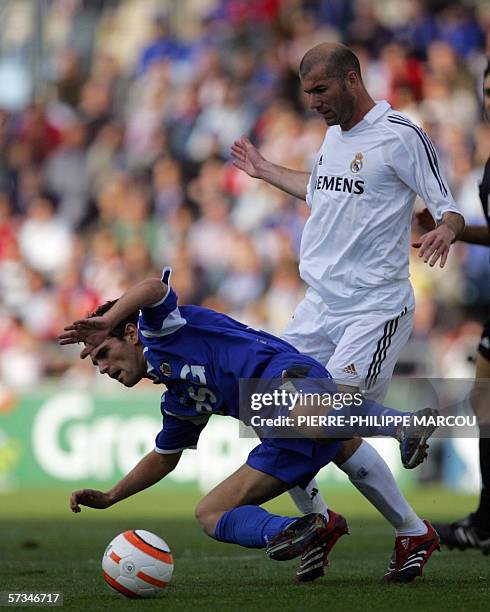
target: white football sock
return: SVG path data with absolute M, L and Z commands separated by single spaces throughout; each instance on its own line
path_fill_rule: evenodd
M 289 493 L 295 504 L 301 512 L 302 514 L 317 513 L 323 514 L 327 520 L 329 519 L 328 508 L 319 490 L 318 483 L 314 479 L 307 485 L 306 489 L 297 486 L 289 490 Z
M 364 440 L 359 447 L 351 457 L 338 467 L 347 474 L 351 482 L 362 494 L 394 527 L 397 535 L 422 535 L 427 533 L 427 527 L 414 511 L 405 499 L 385 461 L 373 447 Z

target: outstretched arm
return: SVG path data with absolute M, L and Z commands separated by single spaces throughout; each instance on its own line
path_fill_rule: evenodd
M 274 186 L 302 200 L 306 200 L 307 187 L 310 175 L 308 172 L 303 172 L 290 169 L 271 163 L 262 156 L 254 145 L 245 136 L 234 142 L 231 148 L 231 153 L 234 165 L 245 172 L 251 177 L 261 179 Z
M 162 300 L 169 288 L 159 279 L 154 278 L 144 280 L 125 292 L 103 316 L 87 318 L 78 320 L 64 328 L 64 333 L 60 334 L 58 342 L 62 345 L 83 342 L 87 345 L 79 357 L 85 358 L 95 346 L 100 345 L 117 325 L 132 313 Z
M 158 278 L 150 278 L 142 281 L 129 289 L 121 296 L 110 310 L 104 316 L 112 323 L 112 328 L 132 313 L 145 307 L 156 303 L 163 299 L 168 289 L 166 285 Z
M 84 489 L 73 492 L 70 499 L 70 508 L 75 513 L 81 512 L 81 505 L 93 508 L 102 509 L 108 508 L 116 503 L 149 487 L 161 480 L 176 467 L 183 452 L 168 454 L 161 454 L 152 450 L 121 480 L 111 489 L 107 492 L 90 489 Z

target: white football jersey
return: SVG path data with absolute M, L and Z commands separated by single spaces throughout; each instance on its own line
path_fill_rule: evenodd
M 425 132 L 403 115 L 393 110 L 385 100 L 377 103 L 358 124 L 348 131 L 342 131 L 338 125 L 328 128 L 309 181 L 306 200 L 311 209 L 311 215 L 305 226 L 301 242 L 300 275 L 307 284 L 317 291 L 332 312 L 348 312 L 365 308 L 367 304 L 376 304 L 379 309 L 395 310 L 400 306 L 413 307 L 413 293 L 409 279 L 410 228 L 414 202 L 417 194 L 424 200 L 433 217 L 438 221 L 447 210 L 459 213 L 442 173 L 435 149 Z

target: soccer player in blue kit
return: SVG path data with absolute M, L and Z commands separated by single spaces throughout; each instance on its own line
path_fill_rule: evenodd
M 196 306 L 177 307 L 177 296 L 169 285 L 170 271 L 167 267 L 161 279 L 148 279 L 131 288 L 117 300 L 100 306 L 93 314 L 66 327 L 59 339 L 60 344 L 85 343 L 81 358 L 89 356 L 101 372 L 130 388 L 146 377 L 168 387 L 162 398 L 163 427 L 156 437 L 155 446 L 124 478 L 107 492 L 89 489 L 75 490 L 69 503 L 73 512 L 80 512 L 80 505 L 101 509 L 106 508 L 160 481 L 177 466 L 183 450 L 196 447 L 201 432 L 212 414 L 222 414 L 239 418 L 239 383 L 241 379 L 280 380 L 288 381 L 301 375 L 307 380 L 331 378 L 325 368 L 284 341 L 264 332 L 250 328 L 222 314 Z M 319 470 L 330 462 L 339 450 L 340 441 L 299 435 L 286 438 L 266 437 L 250 453 L 245 464 L 205 496 L 196 508 L 196 517 L 205 533 L 217 540 L 257 548 L 265 548 L 269 557 L 275 560 L 285 560 L 302 556 L 296 575 L 297 581 L 310 581 L 323 575 L 329 552 L 340 537 L 348 532 L 346 520 L 330 509 L 327 515 L 313 513 L 299 518 L 274 515 L 259 506 L 298 485 L 306 486 Z M 409 582 L 421 574 L 424 565 L 439 546 L 438 535 L 427 521 L 428 534 L 410 537 L 406 556 L 397 558 L 385 579 L 394 582 Z M 399 437 L 403 464 L 412 467 L 424 460 L 427 439 L 435 428 L 405 425 L 398 429 L 393 426 L 365 427 L 354 432 L 360 435 L 380 434 Z M 380 405 L 372 401 L 364 401 L 358 414 L 374 416 L 402 416 L 407 414 Z

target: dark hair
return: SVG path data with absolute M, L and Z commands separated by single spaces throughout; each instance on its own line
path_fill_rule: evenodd
M 306 54 L 301 61 L 299 70 L 301 75 L 305 76 L 311 71 L 313 67 L 322 63 L 326 76 L 341 79 L 345 78 L 350 71 L 354 71 L 361 79 L 361 69 L 359 61 L 356 55 L 347 47 L 343 45 L 329 52 L 327 56 L 315 53 L 315 50 Z
M 137 325 L 139 312 L 135 311 L 127 316 L 127 317 L 115 326 L 109 335 L 117 338 L 122 340 L 124 338 L 126 325 L 131 323 L 132 324 Z M 108 301 L 101 305 L 97 307 L 97 309 L 92 312 L 88 314 L 88 318 L 90 318 L 104 315 L 107 312 L 111 309 L 118 300 L 111 300 L 113 301 Z
M 490 75 L 490 56 L 487 60 L 487 65 L 483 75 L 483 79 L 487 79 L 485 78 Z

